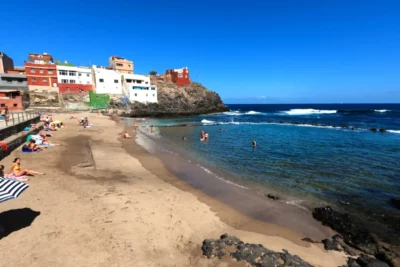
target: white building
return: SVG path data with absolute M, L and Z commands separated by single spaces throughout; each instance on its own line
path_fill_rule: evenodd
M 123 94 L 122 87 L 122 75 L 120 72 L 113 70 L 108 69 L 103 67 L 99 67 L 93 66 L 93 70 L 95 85 L 95 92 L 101 94 L 110 94 L 121 95 Z
M 74 84 L 92 84 L 92 71 L 90 68 L 86 67 L 64 66 L 62 65 L 57 65 L 56 67 L 58 74 L 58 79 L 57 77 L 59 85 L 61 83 L 69 84 L 67 83 Z
M 136 101 L 144 103 L 157 103 L 157 85 L 152 85 L 150 81 L 150 77 L 144 75 L 132 74 L 123 74 L 123 85 L 125 93 L 131 101 Z

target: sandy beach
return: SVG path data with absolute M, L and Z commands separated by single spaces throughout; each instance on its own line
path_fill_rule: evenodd
M 70 114 L 56 114 L 54 118 L 63 120 L 67 126 L 54 134 L 50 141 L 63 145 L 38 153 L 22 153 L 19 149 L 1 162 L 8 168 L 15 157 L 22 158 L 22 167 L 45 173 L 47 175 L 31 177 L 29 189 L 17 199 L 0 204 L 0 219 L 5 226 L 7 235 L 0 239 L 0 266 L 247 266 L 242 262 L 235 262 L 230 259 L 208 259 L 202 255 L 201 246 L 204 239 L 216 238 L 225 233 L 236 236 L 245 242 L 260 244 L 271 250 L 278 251 L 285 249 L 313 265 L 323 267 L 336 267 L 345 264 L 347 258 L 345 254 L 333 251 L 325 251 L 322 246 L 301 241 L 303 237 L 318 238 L 330 236 L 333 232 L 308 216 L 290 212 L 280 213 L 273 203 L 255 212 L 266 212 L 258 220 L 243 213 L 191 186 L 168 171 L 161 160 L 150 155 L 131 139 L 123 140 L 118 137 L 125 127 L 105 116 L 94 114 L 73 114 L 77 118 L 87 115 L 94 127 L 86 129 L 77 126 L 77 119 L 69 120 Z M 29 226 L 22 228 L 23 224 L 32 222 Z

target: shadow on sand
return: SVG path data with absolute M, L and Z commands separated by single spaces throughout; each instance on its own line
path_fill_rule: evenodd
M 0 231 L 0 240 L 15 231 L 17 231 L 23 228 L 30 226 L 31 224 L 40 213 L 29 208 L 19 209 L 11 210 L 0 213 L 0 224 L 3 231 Z

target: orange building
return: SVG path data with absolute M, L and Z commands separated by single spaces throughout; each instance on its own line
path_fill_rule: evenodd
M 47 90 L 49 91 L 54 90 L 58 91 L 58 86 L 56 64 L 53 63 L 53 59 L 51 55 L 44 53 L 43 55 L 37 54 L 29 54 L 28 58 L 28 62 L 24 63 L 29 89 L 30 90 Z
M 129 74 L 133 74 L 134 72 L 134 66 L 133 61 L 128 60 L 120 57 L 115 56 L 111 56 L 109 59 L 109 67 L 114 70 L 118 71 L 122 73 Z

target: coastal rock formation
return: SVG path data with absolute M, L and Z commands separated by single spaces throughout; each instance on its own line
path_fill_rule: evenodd
M 180 87 L 172 83 L 152 79 L 152 83 L 157 85 L 158 91 L 158 103 L 152 103 L 146 104 L 135 102 L 127 105 L 120 100 L 112 100 L 109 107 L 114 110 L 118 115 L 136 117 L 152 117 L 175 116 L 192 115 L 212 113 L 227 111 L 229 110 L 224 104 L 218 94 L 209 90 L 202 85 L 198 83 L 193 82 L 189 85 Z
M 330 227 L 341 235 L 335 235 L 331 239 L 323 241 L 325 248 L 328 249 L 343 251 L 350 255 L 354 255 L 352 249 L 345 245 L 355 248 L 365 253 L 376 257 L 379 261 L 379 265 L 377 260 L 371 261 L 365 261 L 357 259 L 357 265 L 347 265 L 356 267 L 360 266 L 383 266 L 400 267 L 400 254 L 397 248 L 387 245 L 372 237 L 372 235 L 366 230 L 348 214 L 335 211 L 331 207 L 327 206 L 328 207 L 316 208 L 313 212 L 313 217 L 321 222 L 325 225 Z M 367 262 L 370 265 L 365 265 L 364 261 Z M 388 265 L 382 265 L 384 264 L 390 264 Z M 385 263 L 380 263 L 382 261 Z
M 392 198 L 391 201 L 394 206 L 399 209 L 400 209 L 400 198 Z
M 347 264 L 340 267 L 389 267 L 389 265 L 379 260 L 369 257 L 365 255 L 362 255 L 356 259 L 350 258 L 348 260 Z
M 209 258 L 214 257 L 222 258 L 223 256 L 228 255 L 238 261 L 246 261 L 250 266 L 263 267 L 273 266 L 276 267 L 311 267 L 313 266 L 304 261 L 299 257 L 295 255 L 291 255 L 287 250 L 283 250 L 283 253 L 271 251 L 261 245 L 244 243 L 236 237 L 223 234 L 218 240 L 212 239 L 208 239 L 204 240 L 202 247 L 203 254 Z M 227 251 L 235 251 L 230 253 Z
M 279 196 L 271 194 L 267 194 L 267 197 L 274 200 L 278 200 L 281 198 Z

